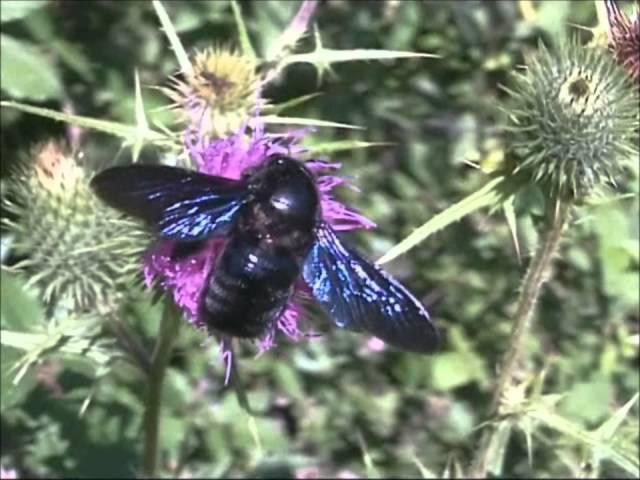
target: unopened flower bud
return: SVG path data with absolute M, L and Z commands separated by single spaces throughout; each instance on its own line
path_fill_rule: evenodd
M 28 275 L 28 283 L 37 286 L 46 305 L 56 305 L 62 300 L 75 311 L 94 308 L 112 309 L 128 284 L 140 270 L 141 255 L 146 247 L 144 229 L 101 203 L 88 187 L 88 174 L 73 156 L 67 154 L 58 143 L 51 141 L 35 147 L 29 160 L 22 163 L 14 176 L 9 179 L 7 196 L 3 200 L 3 205 L 13 217 L 4 221 L 16 237 L 15 252 L 21 260 L 16 266 Z
M 590 194 L 596 187 L 604 183 L 613 184 L 625 161 L 635 157 L 637 151 L 638 97 L 627 74 L 604 49 L 582 47 L 574 43 L 564 43 L 554 53 L 541 46 L 526 62 L 527 68 L 524 72 L 516 74 L 511 86 L 507 90 L 510 96 L 503 110 L 508 114 L 508 131 L 513 135 L 510 139 L 513 152 L 511 170 L 515 174 L 522 174 L 539 185 L 550 195 L 578 199 Z

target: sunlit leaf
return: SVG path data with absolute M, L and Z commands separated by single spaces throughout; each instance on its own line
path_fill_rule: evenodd
M 48 58 L 38 47 L 27 42 L 4 34 L 0 34 L 0 84 L 3 90 L 16 98 L 37 100 L 41 101 L 60 98 L 63 90 L 58 71 Z
M 382 264 L 386 263 L 405 253 L 425 240 L 431 235 L 451 224 L 482 208 L 493 206 L 504 200 L 508 194 L 503 189 L 506 183 L 505 177 L 497 177 L 489 182 L 479 190 L 471 194 L 462 200 L 443 211 L 432 218 L 424 224 L 416 229 L 408 236 L 389 250 L 387 253 L 377 260 L 377 263 Z
M 35 10 L 40 9 L 48 3 L 48 0 L 31 0 L 27 1 L 23 0 L 4 0 L 1 2 L 0 13 L 0 22 L 3 23 L 23 18 Z
M 297 63 L 324 64 L 328 64 L 354 61 L 371 60 L 389 60 L 407 58 L 437 58 L 439 56 L 427 53 L 374 49 L 363 49 L 339 50 L 322 48 L 308 53 L 288 55 L 282 62 L 286 65 Z
M 363 127 L 328 121 L 316 119 L 296 117 L 285 117 L 273 115 L 260 116 L 260 118 L 264 123 L 278 125 L 291 125 L 306 126 L 327 127 L 353 129 L 363 129 Z

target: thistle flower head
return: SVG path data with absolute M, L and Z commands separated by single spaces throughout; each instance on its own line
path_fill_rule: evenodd
M 191 157 L 200 172 L 238 180 L 246 169 L 261 164 L 274 154 L 281 154 L 295 157 L 304 150 L 297 144 L 304 132 L 298 131 L 279 136 L 266 134 L 261 125 L 257 123 L 248 135 L 244 128 L 233 136 L 215 141 L 203 139 L 192 143 L 188 147 Z M 158 282 L 165 289 L 171 292 L 177 305 L 183 309 L 190 323 L 199 328 L 205 328 L 204 320 L 198 317 L 198 307 L 206 279 L 214 267 L 216 260 L 222 250 L 224 239 L 213 238 L 197 253 L 185 259 L 176 259 L 171 256 L 175 243 L 170 241 L 163 241 L 149 252 L 145 264 L 145 277 L 148 284 Z M 345 180 L 332 174 L 340 167 L 336 164 L 316 161 L 305 164 L 317 177 L 317 184 L 321 199 L 323 220 L 331 224 L 335 230 L 350 230 L 374 227 L 373 223 L 345 206 L 333 197 L 334 188 L 346 184 Z M 259 342 L 259 351 L 264 351 L 272 347 L 280 334 L 297 341 L 304 335 L 298 325 L 304 312 L 301 303 L 307 294 L 303 282 L 297 285 L 288 307 Z
M 510 97 L 504 109 L 507 114 L 516 161 L 511 167 L 514 173 L 520 173 L 538 184 L 551 195 L 577 199 L 589 194 L 594 188 L 603 183 L 613 183 L 624 162 L 635 154 L 637 135 L 634 131 L 638 124 L 637 96 L 626 74 L 604 49 L 581 47 L 575 43 L 564 43 L 553 53 L 542 46 L 528 59 L 526 72 L 516 74 L 508 92 Z
M 184 79 L 173 77 L 172 87 L 161 89 L 174 102 L 173 109 L 177 111 L 185 123 L 191 128 L 196 128 L 201 136 L 209 138 L 222 138 L 239 129 L 242 123 L 258 105 L 259 99 L 258 94 L 260 79 L 256 72 L 256 60 L 220 46 L 195 53 L 191 71 L 184 74 Z
M 622 11 L 614 0 L 605 0 L 605 3 L 609 25 L 609 48 L 612 52 L 616 61 L 626 69 L 636 84 L 640 86 L 640 1 L 636 1 L 635 15 L 630 18 Z
M 110 309 L 117 303 L 125 284 L 134 277 L 139 268 L 139 260 L 145 248 L 143 232 L 134 224 L 100 203 L 89 189 L 87 174 L 74 157 L 66 153 L 59 143 L 50 141 L 35 148 L 29 160 L 22 163 L 15 175 L 9 179 L 7 196 L 3 200 L 4 205 L 14 218 L 4 222 L 16 237 L 16 253 L 23 258 L 16 266 L 28 275 L 29 283 L 38 287 L 46 304 L 55 305 L 62 300 L 75 311 L 92 308 Z

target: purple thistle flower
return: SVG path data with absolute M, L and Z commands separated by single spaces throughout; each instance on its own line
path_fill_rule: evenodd
M 251 127 L 246 126 L 233 136 L 217 140 L 211 140 L 196 134 L 186 136 L 186 148 L 198 171 L 211 175 L 239 180 L 245 170 L 261 164 L 273 155 L 298 156 L 305 151 L 298 143 L 307 131 L 297 130 L 279 135 L 265 133 L 263 125 L 254 117 Z M 197 253 L 188 258 L 176 259 L 171 256 L 175 242 L 165 240 L 158 243 L 146 256 L 144 272 L 147 285 L 158 282 L 161 287 L 171 293 L 175 302 L 184 312 L 189 323 L 198 328 L 205 329 L 205 321 L 198 316 L 198 307 L 206 281 L 224 245 L 224 239 L 213 238 Z M 335 229 L 343 231 L 374 228 L 375 224 L 347 207 L 333 197 L 333 192 L 338 186 L 349 185 L 346 180 L 333 174 L 340 168 L 339 164 L 320 161 L 312 161 L 305 164 L 316 176 L 321 202 L 323 220 Z M 279 334 L 296 341 L 307 335 L 300 330 L 299 324 L 303 314 L 302 304 L 309 294 L 306 284 L 301 279 L 296 285 L 294 294 L 285 311 L 274 323 L 272 327 L 258 343 L 259 354 L 273 347 Z M 221 352 L 227 368 L 226 381 L 229 377 L 231 366 L 230 338 L 221 337 Z
M 609 47 L 618 63 L 626 68 L 635 83 L 640 85 L 640 1 L 636 0 L 636 9 L 635 18 L 631 19 L 622 11 L 614 0 L 605 0 L 605 4 L 609 26 Z

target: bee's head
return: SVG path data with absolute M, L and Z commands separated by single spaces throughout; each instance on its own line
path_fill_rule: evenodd
M 296 226 L 304 227 L 308 225 L 314 226 L 320 210 L 320 200 L 314 176 L 301 162 L 284 156 L 274 156 L 249 175 L 249 189 L 254 197 L 268 214 L 275 215 L 285 222 L 295 222 Z

